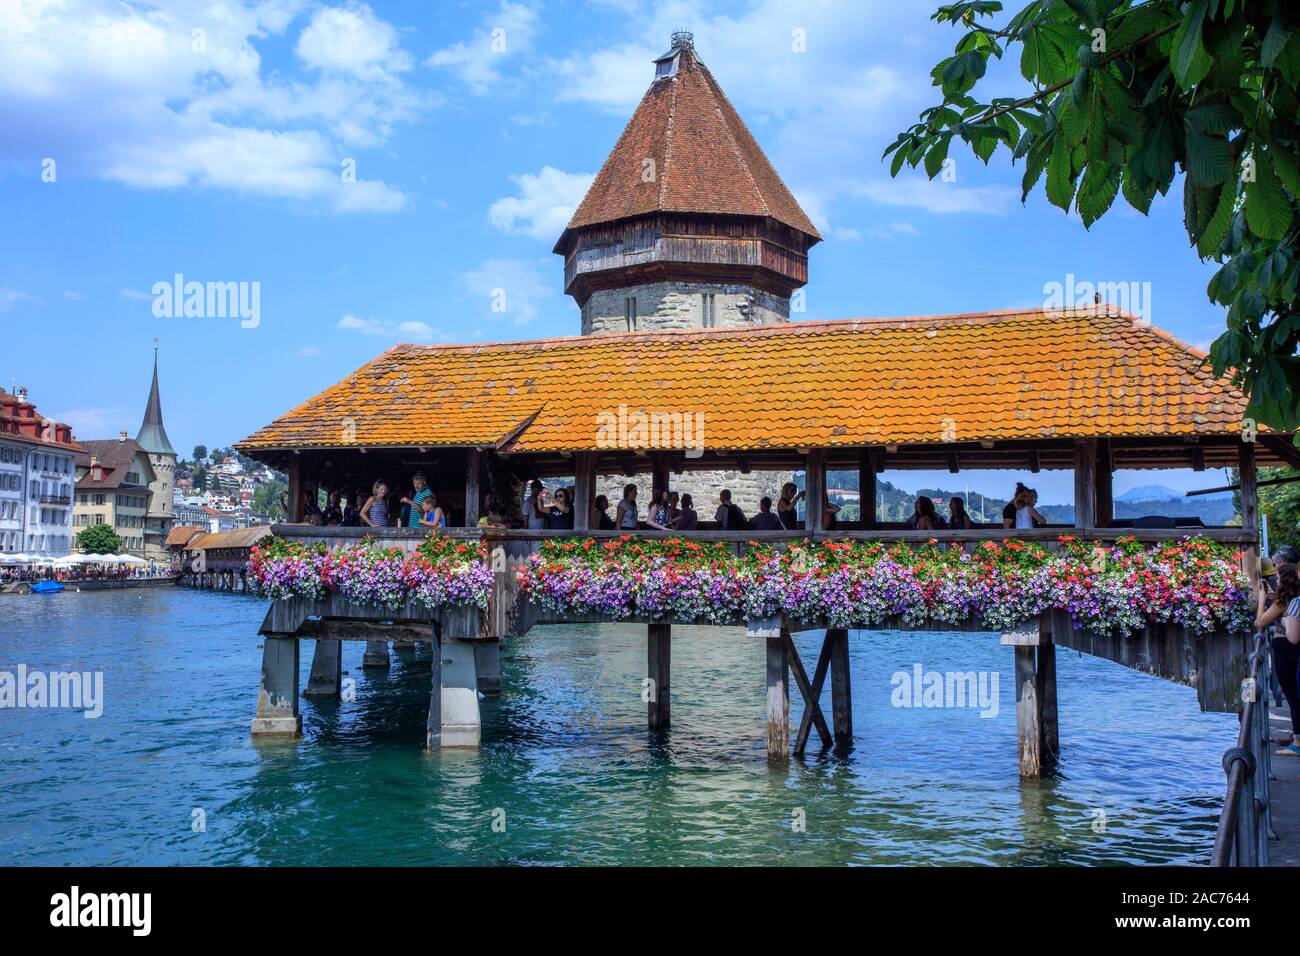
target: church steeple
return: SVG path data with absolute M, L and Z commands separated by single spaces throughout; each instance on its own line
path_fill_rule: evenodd
M 695 50 L 690 33 L 673 34 L 671 49 L 656 60 L 652 83 L 553 250 L 565 258 L 565 289 L 583 310 L 583 333 L 705 326 L 767 324 L 789 320 L 791 295 L 807 282 L 807 250 L 822 237 L 781 179 Z
M 158 348 L 155 344 L 152 383 L 142 424 L 136 438 L 137 443 L 148 453 L 162 455 L 176 455 L 164 428 L 158 380 Z

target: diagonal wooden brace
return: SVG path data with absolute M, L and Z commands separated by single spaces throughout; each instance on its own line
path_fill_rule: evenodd
M 802 756 L 812 727 L 816 726 L 823 745 L 828 748 L 832 743 L 832 735 L 820 707 L 820 699 L 824 683 L 831 661 L 833 643 L 828 632 L 819 656 L 811 685 L 789 632 L 783 628 L 782 636 L 787 644 L 792 671 L 805 705 L 793 752 L 794 756 Z

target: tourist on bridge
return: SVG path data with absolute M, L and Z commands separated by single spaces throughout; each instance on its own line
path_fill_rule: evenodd
M 955 530 L 970 530 L 975 527 L 975 523 L 966 509 L 964 501 L 961 497 L 952 497 L 949 502 L 949 512 L 948 527 Z
M 1029 529 L 1045 526 L 1047 520 L 1035 509 L 1038 497 L 1037 491 L 1017 482 L 1015 495 L 1003 510 L 1003 528 Z
M 778 518 L 786 530 L 795 531 L 799 529 L 800 525 L 797 510 L 798 502 L 806 497 L 805 492 L 797 490 L 795 482 L 786 482 L 782 487 L 776 510 Z
M 674 530 L 687 532 L 698 530 L 699 521 L 697 512 L 693 507 L 693 500 L 691 495 L 687 493 L 680 496 L 681 507 L 674 522 Z
M 328 526 L 338 526 L 343 524 L 343 511 L 341 505 L 341 496 L 339 492 L 335 491 L 329 493 L 327 504 L 324 514 L 325 524 Z
M 315 487 L 307 487 L 304 491 L 305 497 L 304 520 L 311 525 L 321 526 L 325 524 L 325 518 L 318 502 L 319 490 Z
M 543 530 L 546 526 L 547 513 L 544 509 L 545 492 L 542 483 L 535 479 L 529 484 L 529 494 L 524 498 L 523 514 L 528 530 Z
M 424 524 L 425 511 L 422 506 L 423 502 L 432 496 L 432 492 L 427 486 L 425 478 L 422 472 L 416 472 L 411 478 L 414 491 L 412 497 L 404 497 L 400 500 L 408 509 L 409 516 L 407 520 L 407 526 L 414 528 L 419 527 Z
M 447 522 L 443 509 L 437 505 L 436 496 L 430 491 L 426 489 L 426 493 L 412 510 L 419 517 L 413 527 L 447 528 Z
M 645 522 L 652 529 L 665 531 L 672 530 L 671 510 L 668 499 L 668 492 L 664 489 L 657 489 L 652 492 L 652 498 L 650 506 Z
M 669 491 L 667 499 L 669 508 L 669 524 L 674 527 L 677 520 L 680 514 L 679 501 L 679 493 L 675 491 Z
M 607 496 L 600 495 L 595 498 L 592 518 L 590 522 L 591 526 L 599 530 L 615 530 L 614 520 L 608 514 L 609 505 Z
M 388 487 L 384 481 L 378 480 L 372 485 L 372 492 L 361 508 L 361 518 L 365 525 L 371 527 L 386 527 L 390 526 L 387 498 L 389 491 Z
M 760 499 L 759 506 L 759 511 L 753 518 L 753 526 L 756 531 L 779 531 L 785 529 L 782 521 L 772 511 L 772 501 L 770 497 L 765 496 Z
M 344 509 L 342 525 L 346 527 L 358 527 L 362 524 L 360 507 L 366 496 L 363 489 L 358 488 L 349 498 Z
M 547 514 L 546 527 L 552 530 L 571 530 L 574 526 L 574 517 L 570 503 L 568 493 L 565 488 L 561 488 L 556 491 Z
M 715 513 L 715 520 L 718 524 L 720 530 L 740 531 L 748 529 L 748 522 L 742 510 L 732 502 L 732 495 L 729 489 L 723 489 L 719 495 L 719 506 Z
M 638 489 L 634 483 L 630 483 L 624 486 L 622 499 L 617 506 L 616 522 L 618 530 L 629 531 L 635 531 L 638 527 L 638 514 L 636 500 Z
M 942 527 L 942 520 L 939 516 L 933 501 L 930 497 L 922 495 L 917 497 L 915 504 L 915 511 L 913 519 L 910 523 L 914 529 L 919 531 L 938 530 Z
M 1300 756 L 1300 654 L 1300 582 L 1295 564 L 1277 564 L 1277 585 L 1275 591 L 1266 576 L 1262 578 L 1258 590 L 1255 629 L 1268 631 L 1278 622 L 1282 633 L 1272 638 L 1271 643 L 1275 672 L 1290 709 L 1292 730 L 1290 735 L 1279 740 L 1283 747 L 1275 753 L 1279 756 Z

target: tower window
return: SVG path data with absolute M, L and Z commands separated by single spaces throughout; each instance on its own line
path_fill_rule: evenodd
M 701 314 L 703 327 L 708 328 L 716 327 L 716 317 L 715 294 L 711 293 L 703 293 L 701 297 L 702 301 L 702 307 Z
M 637 318 L 636 297 L 625 297 L 625 318 L 627 331 L 635 331 L 637 327 Z

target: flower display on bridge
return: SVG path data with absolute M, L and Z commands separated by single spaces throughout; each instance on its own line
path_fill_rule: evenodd
M 395 609 L 411 602 L 432 610 L 455 605 L 486 608 L 493 580 L 483 543 L 433 534 L 414 551 L 379 546 L 370 536 L 351 546 L 331 549 L 323 543 L 306 544 L 275 537 L 253 548 L 248 570 L 261 595 L 277 600 L 300 598 L 316 601 L 334 592 L 357 604 Z
M 1069 612 L 1076 627 L 1104 635 L 1124 636 L 1156 621 L 1177 624 L 1201 634 L 1249 627 L 1248 585 L 1233 550 L 1208 539 L 1192 537 L 1146 547 L 1130 537 L 1102 545 L 1063 534 L 1057 550 L 1014 539 L 981 542 L 972 552 L 933 541 L 919 546 L 850 540 L 776 546 L 750 541 L 738 556 L 724 543 L 675 538 L 549 539 L 517 572 L 522 594 L 554 613 L 622 619 L 644 617 L 715 623 L 770 617 L 782 613 L 801 621 L 824 621 L 830 627 L 883 626 L 896 619 L 910 625 L 979 623 L 984 629 L 1004 631 L 1045 611 Z

